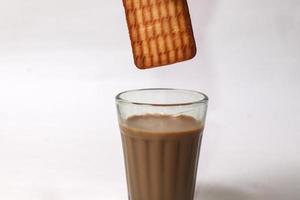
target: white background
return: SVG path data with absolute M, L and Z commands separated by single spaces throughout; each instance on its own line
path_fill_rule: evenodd
M 0 200 L 83 200 L 120 200 L 127 199 L 125 177 L 120 137 L 116 117 L 114 97 L 118 92 L 128 89 L 151 87 L 172 87 L 198 90 L 206 93 L 210 98 L 206 129 L 199 164 L 196 200 L 300 200 L 300 11 L 300 0 L 189 0 L 190 9 L 198 50 L 197 58 L 190 61 L 166 67 L 143 71 L 137 70 L 133 64 L 126 24 L 121 0 L 110 1 L 88 0 L 0 0 Z

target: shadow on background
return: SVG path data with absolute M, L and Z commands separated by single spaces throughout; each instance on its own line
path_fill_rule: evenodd
M 300 179 L 299 166 L 295 165 L 291 167 L 287 166 L 284 168 L 279 168 L 270 170 L 271 167 L 266 167 L 268 166 L 258 168 L 251 171 L 251 175 L 243 175 L 243 181 L 236 179 L 237 180 L 232 179 L 233 186 L 225 185 L 218 183 L 201 183 L 196 185 L 195 196 L 194 200 L 299 200 L 300 194 Z
M 195 193 L 195 200 L 252 200 L 256 198 L 253 195 L 243 191 L 236 190 L 232 188 L 227 187 L 218 185 L 213 185 L 215 186 L 210 185 L 210 186 L 201 185 L 197 187 Z

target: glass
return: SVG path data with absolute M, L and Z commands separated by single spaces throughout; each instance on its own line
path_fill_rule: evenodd
M 120 93 L 116 97 L 116 101 L 125 162 L 128 191 L 129 200 L 193 200 L 194 194 L 197 170 L 200 147 L 205 121 L 208 101 L 208 97 L 204 94 L 199 92 L 187 90 L 158 88 L 150 89 L 133 90 Z

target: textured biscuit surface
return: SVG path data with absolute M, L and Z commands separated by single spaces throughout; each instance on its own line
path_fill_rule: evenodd
M 141 69 L 144 69 L 161 66 L 175 63 L 190 59 L 194 57 L 196 53 L 196 47 L 187 2 L 187 0 L 123 0 L 130 37 L 134 60 L 137 67 Z

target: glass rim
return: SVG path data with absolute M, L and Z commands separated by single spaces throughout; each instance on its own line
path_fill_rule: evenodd
M 117 103 L 123 103 L 135 105 L 155 106 L 185 106 L 190 105 L 207 103 L 209 99 L 207 95 L 201 92 L 200 92 L 193 90 L 185 89 L 165 88 L 145 88 L 143 89 L 136 89 L 128 90 L 121 92 L 118 94 L 117 94 L 115 98 Z M 191 94 L 195 94 L 199 96 L 200 97 L 196 100 L 192 101 L 188 101 L 180 103 L 165 103 L 161 104 L 157 103 L 148 103 L 136 101 L 131 101 L 122 97 L 122 95 L 133 92 L 148 91 L 172 91 L 185 92 Z

